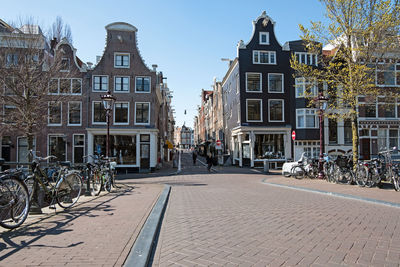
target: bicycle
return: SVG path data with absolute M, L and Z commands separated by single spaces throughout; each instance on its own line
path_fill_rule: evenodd
M 43 168 L 42 169 L 40 162 L 49 160 L 50 159 L 56 159 L 56 156 L 38 157 L 31 150 L 29 153 L 32 158 L 32 174 L 25 179 L 28 188 L 30 199 L 31 201 L 33 196 L 37 196 L 37 192 L 39 191 L 39 186 L 43 189 L 45 196 L 45 200 L 47 200 L 50 208 L 54 208 L 56 201 L 60 207 L 67 209 L 73 206 L 78 200 L 80 196 L 82 188 L 82 178 L 77 170 L 69 170 L 69 162 L 58 162 L 59 167 L 49 176 Z
M 305 157 L 302 157 L 302 160 L 297 162 L 299 163 L 293 166 L 292 167 L 289 174 L 297 179 L 302 179 L 306 177 L 313 179 L 317 177 L 318 177 L 318 169 L 317 160 L 313 159 L 310 160 Z
M 89 179 L 91 180 L 91 195 L 98 195 L 102 188 L 110 192 L 112 191 L 112 187 L 117 188 L 115 184 L 115 168 L 116 162 L 111 161 L 107 158 L 100 156 L 96 156 L 88 155 L 95 161 L 87 164 L 88 172 Z
M 28 189 L 26 185 L 23 181 L 23 172 L 19 169 L 14 170 L 8 170 L 0 173 L 0 226 L 9 229 L 14 229 L 22 225 L 27 218 L 30 206 L 30 202 Z M 0 167 L 4 162 L 4 160 L 0 160 Z
M 333 182 L 335 181 L 334 176 L 334 168 L 335 164 L 333 159 L 328 155 L 325 154 L 324 157 L 323 172 L 324 170 L 325 179 L 329 182 Z
M 355 180 L 355 173 L 353 170 L 353 162 L 350 156 L 344 156 L 338 155 L 335 161 L 334 160 L 335 163 L 333 167 L 333 178 L 336 183 L 349 184 L 353 183 Z

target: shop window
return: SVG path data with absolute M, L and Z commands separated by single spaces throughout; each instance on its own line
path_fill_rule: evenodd
M 284 149 L 284 143 L 283 134 L 256 134 L 255 137 L 254 149 L 255 157 L 259 159 L 266 158 L 282 158 L 285 156 Z
M 136 135 L 110 135 L 110 157 L 116 158 L 117 164 L 122 165 L 137 165 L 136 152 Z M 106 151 L 106 135 L 95 135 L 93 141 L 93 146 L 95 150 L 98 154 L 104 155 Z

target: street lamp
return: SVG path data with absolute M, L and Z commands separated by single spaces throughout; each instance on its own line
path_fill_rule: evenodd
M 111 113 L 114 101 L 115 101 L 115 97 L 112 95 L 110 91 L 108 91 L 107 94 L 103 95 L 101 95 L 101 99 L 103 100 L 103 104 L 106 111 L 106 119 L 107 127 L 106 146 L 106 157 L 109 158 L 109 135 L 110 121 Z
M 324 96 L 322 92 L 320 92 L 318 96 L 313 100 L 318 101 L 319 113 L 319 119 L 320 139 L 320 145 L 319 164 L 319 171 L 318 178 L 320 179 L 324 179 L 323 164 L 323 155 L 324 147 L 323 132 L 323 128 L 322 123 L 323 125 L 323 117 L 325 109 L 326 111 L 328 98 Z

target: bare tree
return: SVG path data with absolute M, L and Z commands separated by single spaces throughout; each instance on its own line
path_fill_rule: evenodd
M 56 38 L 59 43 L 63 38 L 66 38 L 68 42 L 72 44 L 73 39 L 70 26 L 64 22 L 61 16 L 57 16 L 51 27 L 49 29 L 47 35 L 47 37 L 49 44 L 52 39 Z
M 51 114 L 56 114 L 57 104 L 65 99 L 66 95 L 61 92 L 54 93 L 51 88 L 52 78 L 62 75 L 73 75 L 69 72 L 62 72 L 68 67 L 63 61 L 61 57 L 56 55 L 50 50 L 45 37 L 39 26 L 28 20 L 18 28 L 9 29 L 0 33 L 0 87 L 1 91 L 0 106 L 3 110 L 0 113 L 0 133 L 22 134 L 27 138 L 28 144 L 28 149 L 33 149 L 33 144 L 34 136 L 46 125 L 48 121 L 53 119 Z

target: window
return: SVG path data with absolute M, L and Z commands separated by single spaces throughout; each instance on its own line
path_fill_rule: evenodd
M 129 122 L 129 103 L 115 103 L 114 106 L 114 124 L 128 124 Z
M 4 89 L 4 95 L 9 96 L 15 95 L 15 92 L 18 87 L 16 81 L 15 77 L 7 77 L 5 78 Z
M 135 111 L 135 124 L 149 124 L 150 122 L 150 103 L 136 103 L 135 106 L 136 106 Z
M 285 101 L 277 99 L 279 100 L 270 99 L 269 101 L 268 99 L 269 105 L 269 121 L 284 121 L 283 115 L 284 113 L 284 102 Z
M 73 163 L 83 163 L 83 158 L 85 154 L 85 135 L 83 134 L 74 134 L 73 137 Z
M 136 81 L 135 85 L 136 85 L 135 91 L 138 92 L 150 92 L 150 77 L 136 77 Z
M 384 87 L 389 86 L 400 86 L 400 64 L 378 64 L 376 68 L 376 85 Z
M 67 94 L 80 95 L 82 92 L 82 79 L 78 78 L 66 79 L 68 78 L 54 78 L 50 80 L 48 90 L 48 94 L 50 95 Z
M 120 77 L 118 76 L 114 78 L 114 91 L 117 92 L 129 92 L 129 77 Z
M 104 106 L 102 102 L 93 102 L 93 113 L 92 111 L 93 117 L 93 123 L 96 124 L 105 124 L 106 122 L 106 112 Z
M 18 54 L 14 53 L 10 53 L 12 54 L 7 54 L 6 59 L 6 67 L 17 66 L 18 64 Z
M 72 94 L 76 94 L 80 95 L 82 92 L 82 79 L 73 78 L 72 80 L 71 78 L 71 92 Z
M 68 58 L 62 58 L 61 62 L 60 71 L 63 72 L 68 72 L 70 69 L 70 59 Z
M 49 102 L 48 105 L 48 124 L 50 125 L 54 125 L 58 126 L 62 124 L 62 103 L 60 102 Z
M 29 162 L 28 157 L 28 142 L 26 137 L 18 137 L 17 140 L 17 144 L 18 148 L 17 153 L 18 153 L 17 160 L 18 162 L 25 163 Z M 33 138 L 33 145 L 32 150 L 35 151 L 36 149 L 36 138 Z
M 37 54 L 34 54 L 30 55 L 26 55 L 25 58 L 25 62 L 28 64 L 34 65 L 38 64 L 39 60 L 39 55 Z
M 295 78 L 296 98 L 309 97 L 313 97 L 317 96 L 317 93 L 318 89 L 315 81 L 313 82 L 308 79 L 306 79 L 303 77 Z
M 129 53 L 116 53 L 114 56 L 114 67 L 117 68 L 129 68 L 130 64 L 130 57 Z
M 108 91 L 108 76 L 93 76 L 93 91 Z
M 246 100 L 247 114 L 247 121 L 251 121 L 260 122 L 262 121 L 262 100 L 254 99 L 255 100 L 249 99 Z
M 69 102 L 68 105 L 68 125 L 81 125 L 81 102 Z
M 296 128 L 300 129 L 303 128 L 318 128 L 319 126 L 318 116 L 317 111 L 316 109 L 296 109 Z
M 276 64 L 276 52 L 274 51 L 262 51 L 254 50 L 253 53 L 253 64 Z
M 49 135 L 48 143 L 48 147 L 49 155 L 54 156 L 57 158 L 52 160 L 50 161 L 65 161 L 66 159 L 66 140 L 65 136 L 59 135 Z
M 296 60 L 301 64 L 312 65 L 317 66 L 318 62 L 317 59 L 317 55 L 315 54 L 303 52 L 295 52 Z
M 283 74 L 277 74 L 269 73 L 268 76 L 268 92 L 273 93 L 283 93 L 284 91 L 284 85 L 283 78 Z
M 3 116 L 3 123 L 14 123 L 16 122 L 15 118 L 17 114 L 15 114 L 15 111 L 16 107 L 12 105 L 4 105 Z
M 328 119 L 329 125 L 329 144 L 337 144 L 338 140 L 337 119 Z
M 261 92 L 262 90 L 262 78 L 261 80 L 262 74 L 260 73 L 246 73 L 246 92 Z
M 388 98 L 382 97 L 378 97 L 378 117 L 383 118 L 394 118 L 396 114 L 395 109 L 396 105 L 395 104 L 394 99 L 392 100 Z
M 389 132 L 389 147 L 390 149 L 394 147 L 398 147 L 398 130 L 396 129 L 390 129 Z
M 259 35 L 259 44 L 264 45 L 269 45 L 269 33 L 267 32 L 260 32 Z
M 350 119 L 345 119 L 344 122 L 344 143 L 347 144 L 352 144 L 352 124 Z

